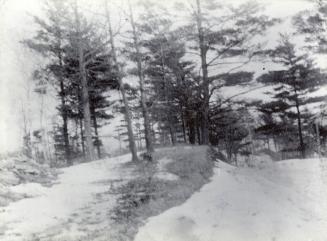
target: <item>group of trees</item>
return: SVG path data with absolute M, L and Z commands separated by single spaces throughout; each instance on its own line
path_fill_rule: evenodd
M 299 143 L 297 147 L 301 153 L 302 157 L 305 157 L 305 145 L 303 129 L 305 124 L 310 120 L 310 115 L 312 115 L 306 107 L 310 104 L 320 102 L 324 100 L 325 96 L 315 97 L 309 97 L 311 92 L 316 92 L 323 84 L 324 78 L 319 69 L 315 68 L 312 61 L 305 54 L 299 55 L 296 54 L 295 47 L 286 36 L 282 36 L 280 44 L 272 51 L 271 55 L 274 61 L 281 64 L 284 68 L 284 70 L 272 71 L 259 77 L 258 81 L 266 84 L 270 84 L 274 86 L 272 94 L 273 96 L 273 101 L 262 104 L 260 110 L 264 115 L 265 120 L 269 122 L 260 128 L 262 130 L 271 130 L 273 135 L 279 132 L 283 135 L 287 134 L 289 139 L 288 142 L 292 142 Z M 277 114 L 280 120 L 276 120 L 273 116 Z M 294 122 L 296 122 L 296 126 L 295 128 Z M 275 125 L 276 127 L 270 126 Z M 294 138 L 294 133 L 296 134 Z M 296 141 L 297 138 L 299 142 Z
M 61 118 L 54 125 L 52 133 L 57 158 L 65 160 L 69 166 L 76 156 L 83 155 L 86 160 L 92 160 L 102 155 L 101 126 L 107 124 L 113 116 L 111 110 L 115 101 L 109 101 L 110 94 L 118 90 L 122 99 L 118 106 L 124 117 L 126 131 L 119 131 L 126 134 L 133 161 L 138 160 L 135 136 L 135 116 L 140 116 L 142 123 L 142 136 L 146 149 L 146 157 L 150 159 L 156 144 L 176 144 L 180 142 L 195 144 L 212 144 L 224 149 L 229 160 L 236 159 L 238 153 L 248 154 L 254 152 L 254 143 L 262 139 L 274 141 L 280 148 L 275 150 L 287 149 L 290 142 L 286 137 L 296 141 L 298 150 L 305 156 L 306 138 L 313 134 L 309 124 L 312 113 L 306 107 L 310 104 L 323 101 L 323 97 L 309 97 L 308 93 L 313 93 L 324 84 L 325 78 L 322 72 L 308 56 L 311 50 L 319 50 L 324 49 L 326 5 L 323 1 L 317 1 L 317 13 L 294 16 L 294 25 L 297 33 L 307 35 L 306 39 L 310 45 L 305 54 L 301 53 L 288 35 L 282 35 L 277 48 L 268 50 L 264 48 L 264 34 L 274 25 L 281 21 L 262 14 L 260 5 L 252 2 L 234 6 L 210 0 L 177 1 L 169 10 L 158 3 L 148 2 L 140 2 L 137 10 L 129 0 L 119 6 L 104 0 L 100 11 L 92 14 L 93 18 L 89 18 L 87 9 L 81 7 L 78 1 L 49 0 L 46 6 L 46 18 L 34 17 L 38 29 L 34 37 L 23 41 L 26 46 L 44 56 L 45 64 L 35 72 L 34 77 L 54 87 L 58 98 L 58 112 Z M 233 101 L 238 95 L 227 98 L 222 95 L 222 90 L 229 88 L 244 88 L 257 89 L 260 84 L 264 86 L 272 85 L 271 91 L 272 101 L 258 102 Z M 281 70 L 265 72 L 255 80 L 255 73 L 244 70 L 243 65 L 263 59 L 279 64 Z M 121 21 L 112 21 L 113 13 L 121 13 Z M 38 93 L 46 95 L 46 90 Z M 24 138 L 29 139 L 29 133 Z
M 66 1 L 49 1 L 47 8 L 47 19 L 45 20 L 35 16 L 35 22 L 40 26 L 35 37 L 24 41 L 25 45 L 43 55 L 44 55 L 47 64 L 37 71 L 42 79 L 46 79 L 53 85 L 57 93 L 60 104 L 58 104 L 58 111 L 62 119 L 62 125 L 54 131 L 55 149 L 60 158 L 64 157 L 70 165 L 74 155 L 73 151 L 77 148 L 72 146 L 71 140 L 75 138 L 81 140 L 75 144 L 80 145 L 83 153 L 87 159 L 92 160 L 95 158 L 94 150 L 93 146 L 96 146 L 98 157 L 101 157 L 101 143 L 98 132 L 99 122 L 112 117 L 105 111 L 111 104 L 105 96 L 109 89 L 119 89 L 119 72 L 115 69 L 116 64 L 101 35 L 95 31 L 94 26 L 81 14 L 76 1 L 70 4 Z M 76 131 L 79 127 L 80 133 L 70 131 L 69 128 L 73 124 L 69 122 L 74 122 Z M 47 94 L 43 92 L 40 94 Z
M 277 71 L 272 71 L 259 77 L 258 81 L 262 83 L 274 86 L 272 93 L 273 101 L 262 104 L 259 109 L 263 124 L 257 130 L 257 132 L 263 134 L 274 141 L 276 151 L 296 151 L 300 152 L 303 159 L 313 149 L 319 152 L 321 151 L 316 149 L 320 148 L 321 140 L 325 140 L 323 121 L 319 123 L 316 121 L 324 117 L 326 96 L 319 95 L 314 95 L 320 88 L 326 84 L 326 74 L 316 66 L 312 57 L 315 53 L 322 54 L 326 54 L 326 28 L 327 2 L 323 0 L 319 0 L 314 2 L 315 6 L 312 11 L 303 11 L 293 17 L 293 25 L 295 28 L 295 34 L 304 36 L 306 44 L 303 48 L 303 54 L 296 50 L 296 45 L 290 41 L 290 36 L 282 35 L 279 44 L 275 49 L 270 51 L 269 55 L 273 62 L 280 63 L 281 69 Z M 314 104 L 323 104 L 319 111 L 318 115 L 313 113 Z M 312 147 L 313 142 L 316 148 Z

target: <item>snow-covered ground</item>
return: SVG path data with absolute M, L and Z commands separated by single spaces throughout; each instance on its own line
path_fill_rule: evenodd
M 251 241 L 259 240 L 280 241 L 327 241 L 327 160 L 321 161 L 317 159 L 307 159 L 305 160 L 291 160 L 279 162 L 260 161 L 252 168 L 236 168 L 222 162 L 219 162 L 211 181 L 180 206 L 171 209 L 155 217 L 150 218 L 137 234 L 135 241 Z M 63 169 L 55 185 L 47 188 L 36 183 L 24 183 L 11 187 L 11 191 L 29 197 L 0 208 L 0 240 L 8 241 L 41 240 L 51 241 L 100 240 L 116 241 L 110 235 L 113 220 L 110 219 L 112 210 L 115 206 L 118 195 L 110 191 L 112 186 L 119 185 L 133 177 L 132 171 L 134 167 L 127 165 L 122 165 L 130 160 L 130 155 L 126 155 L 83 164 Z M 175 160 L 167 158 L 163 158 L 158 161 L 155 177 L 174 180 L 178 177 L 166 171 L 166 165 Z
M 10 203 L 8 206 L 0 208 L 0 240 L 6 241 L 25 240 L 76 240 L 98 230 L 106 229 L 110 220 L 108 213 L 115 203 L 116 196 L 109 192 L 110 187 L 116 183 L 120 183 L 122 179 L 127 180 L 130 175 L 131 170 L 125 167 L 121 168 L 122 164 L 130 161 L 130 155 L 122 156 L 93 162 L 62 169 L 63 173 L 58 177 L 58 183 L 50 187 L 44 187 L 38 184 L 34 183 L 21 184 L 17 186 L 13 187 L 15 192 L 22 193 L 30 193 L 33 197 Z
M 5 206 L 11 202 L 19 200 L 28 197 L 32 197 L 38 194 L 42 187 L 40 184 L 47 186 L 51 185 L 56 178 L 57 172 L 55 169 L 51 169 L 48 164 L 41 164 L 30 158 L 24 155 L 20 154 L 16 154 L 9 157 L 3 158 L 0 161 L 0 207 Z
M 171 209 L 155 217 L 149 219 L 145 226 L 140 229 L 134 241 L 256 241 L 323 241 L 327 240 L 327 180 L 326 159 L 322 162 L 318 159 L 307 159 L 305 160 L 290 160 L 274 163 L 267 163 L 256 168 L 235 168 L 220 162 L 210 183 L 206 185 L 186 202 L 180 206 Z

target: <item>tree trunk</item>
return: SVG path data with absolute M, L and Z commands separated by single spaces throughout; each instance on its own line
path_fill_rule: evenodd
M 66 108 L 65 103 L 65 98 L 63 95 L 65 94 L 61 94 L 62 115 L 63 123 L 63 133 L 65 149 L 65 156 L 67 163 L 68 166 L 72 165 L 71 160 L 70 148 L 68 130 L 68 121 Z M 61 91 L 65 91 L 63 89 L 63 82 L 62 80 L 60 81 Z
M 94 108 L 92 108 L 92 116 L 94 132 L 95 135 L 96 147 L 98 158 L 99 159 L 101 159 L 101 152 L 100 141 L 98 133 L 98 129 L 96 116 Z
M 85 67 L 84 52 L 82 44 L 82 39 L 80 25 L 80 17 L 78 12 L 77 3 L 75 0 L 75 8 L 76 28 L 78 36 L 77 39 L 77 43 L 79 59 L 79 70 L 81 79 L 82 93 L 82 100 L 84 119 L 84 124 L 86 148 L 86 158 L 89 162 L 90 161 L 94 160 L 95 158 L 92 140 L 91 122 L 90 107 L 89 99 L 88 84 L 86 71 Z
M 182 124 L 183 138 L 185 143 L 187 143 L 186 132 L 185 123 L 185 119 L 184 115 L 183 108 L 184 107 L 180 106 L 181 112 L 181 120 Z
M 138 161 L 137 152 L 132 125 L 131 115 L 129 106 L 128 101 L 126 95 L 125 89 L 121 78 L 119 78 L 120 92 L 121 90 L 122 96 L 122 97 L 125 109 L 125 119 L 127 123 L 128 136 L 129 142 L 129 146 L 132 156 L 132 160 L 134 161 Z
M 305 158 L 305 148 L 303 139 L 302 126 L 300 112 L 299 107 L 299 103 L 297 97 L 296 99 L 296 104 L 297 114 L 298 128 L 298 132 L 300 143 L 300 149 L 302 158 Z
M 177 141 L 176 140 L 176 133 L 174 128 L 173 125 L 170 125 L 169 128 L 171 139 L 172 145 L 175 146 Z
M 209 82 L 208 75 L 207 54 L 207 47 L 205 43 L 205 39 L 204 32 L 202 24 L 203 18 L 201 8 L 200 0 L 196 0 L 197 6 L 197 22 L 198 36 L 200 51 L 201 60 L 202 74 L 202 88 L 204 99 L 203 97 L 202 112 L 202 122 L 201 126 L 202 132 L 202 144 L 206 145 L 209 144 L 209 97 L 210 99 L 209 92 Z
M 83 120 L 81 117 L 79 120 L 80 129 L 81 143 L 83 155 L 85 158 L 85 147 L 84 140 L 83 125 Z
M 303 139 L 302 126 L 301 119 L 300 106 L 298 96 L 297 90 L 295 85 L 296 77 L 294 77 L 294 82 L 293 86 L 295 95 L 295 101 L 297 113 L 298 131 L 299 138 L 300 144 L 300 150 L 302 158 L 305 158 L 305 147 Z
M 188 118 L 189 134 L 189 140 L 190 144 L 195 144 L 196 135 L 195 126 L 195 119 L 192 113 L 191 113 Z
M 197 140 L 199 145 L 203 144 L 201 140 L 202 140 L 201 130 L 200 125 L 202 122 L 200 120 L 199 116 L 197 115 L 195 119 L 196 121 L 195 127 L 196 127 Z
M 122 79 L 122 75 L 117 58 L 115 45 L 114 38 L 111 25 L 110 16 L 108 5 L 108 1 L 106 1 L 106 6 L 105 6 L 107 21 L 109 29 L 110 41 L 112 52 L 114 63 L 117 69 L 118 75 L 118 79 L 124 105 L 125 109 L 125 119 L 127 123 L 128 136 L 129 142 L 129 146 L 132 156 L 132 161 L 138 161 L 137 151 L 132 127 L 132 123 L 129 105 L 127 99 L 125 90 Z
M 167 87 L 166 79 L 166 75 L 164 58 L 164 54 L 162 45 L 160 46 L 161 54 L 161 62 L 162 76 L 164 93 L 166 105 L 168 108 L 169 104 L 169 100 L 168 93 L 169 91 Z M 175 145 L 176 143 L 176 133 L 174 124 L 172 118 L 172 114 L 170 111 L 166 111 L 166 120 L 168 124 L 169 132 L 170 132 L 172 145 Z
M 321 148 L 320 133 L 319 124 L 317 121 L 315 124 L 317 143 L 317 150 L 319 158 L 321 158 Z
M 67 111 L 66 106 L 65 93 L 64 84 L 64 80 L 61 74 L 60 75 L 60 96 L 62 109 L 61 114 L 63 121 L 63 133 L 65 149 L 65 156 L 67 163 L 68 166 L 72 165 L 71 159 L 70 146 L 69 142 L 68 125 Z M 62 57 L 61 50 L 59 50 L 59 64 L 61 70 L 63 67 Z
M 146 97 L 144 87 L 144 77 L 142 64 L 141 59 L 141 55 L 140 51 L 138 35 L 136 31 L 136 27 L 135 23 L 131 4 L 129 0 L 128 1 L 130 13 L 130 22 L 132 27 L 133 37 L 134 46 L 137 58 L 137 69 L 140 87 L 141 103 L 142 112 L 144 121 L 144 127 L 145 137 L 146 147 L 148 155 L 150 155 L 154 151 L 151 134 L 150 120 L 149 116 L 148 109 L 146 102 Z

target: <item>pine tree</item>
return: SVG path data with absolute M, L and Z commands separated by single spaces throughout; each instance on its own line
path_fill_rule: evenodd
M 244 117 L 247 113 L 243 110 L 236 110 L 232 109 L 231 105 L 227 105 L 215 110 L 216 114 L 214 118 L 211 118 L 210 129 L 210 139 L 212 144 L 218 146 L 226 151 L 228 161 L 233 162 L 237 165 L 237 156 L 243 148 L 243 152 L 252 142 L 245 139 L 249 136 L 249 130 L 244 124 Z
M 130 109 L 127 96 L 126 95 L 125 85 L 123 82 L 123 74 L 120 63 L 119 64 L 116 50 L 117 51 L 115 43 L 115 37 L 112 28 L 108 3 L 106 0 L 105 5 L 105 11 L 109 34 L 110 40 L 111 50 L 116 73 L 117 73 L 119 85 L 119 89 L 122 95 L 124 106 L 125 121 L 127 122 L 127 130 L 129 143 L 129 147 L 132 155 L 132 161 L 136 162 L 137 161 L 139 160 L 137 155 L 137 151 L 135 143 L 133 129 L 132 125 L 132 121 Z
M 85 46 L 83 40 L 88 37 L 86 32 L 85 23 L 84 24 L 84 28 L 82 28 L 82 22 L 83 18 L 82 18 L 78 8 L 77 0 L 75 0 L 73 8 L 74 10 L 74 15 L 75 21 L 73 27 L 74 27 L 73 40 L 78 54 L 79 72 L 79 77 L 81 82 L 82 90 L 82 101 L 84 124 L 86 148 L 86 158 L 89 162 L 95 159 L 94 148 L 92 139 L 91 122 L 91 118 L 90 103 L 88 83 L 87 73 L 85 68 L 86 62 L 86 57 Z
M 271 103 L 276 111 L 284 113 L 287 117 L 296 121 L 297 122 L 299 145 L 299 149 L 303 158 L 305 157 L 305 147 L 303 129 L 303 119 L 308 116 L 303 109 L 306 105 L 322 101 L 324 97 L 308 97 L 309 93 L 317 91 L 321 86 L 323 82 L 323 77 L 318 69 L 314 67 L 313 61 L 308 58 L 305 54 L 299 54 L 296 52 L 295 45 L 291 43 L 288 37 L 282 35 L 280 43 L 271 53 L 274 62 L 282 64 L 284 69 L 277 71 L 272 71 L 259 77 L 258 81 L 265 84 L 274 86 L 273 98 L 277 100 L 277 101 Z
M 149 96 L 149 105 L 151 105 L 151 115 L 154 122 L 159 122 L 160 132 L 164 140 L 167 133 L 170 135 L 170 143 L 175 144 L 179 141 L 187 141 L 187 136 L 189 136 L 193 145 L 195 142 L 195 123 L 196 115 L 195 104 L 198 92 L 196 87 L 197 83 L 194 82 L 192 73 L 194 66 L 193 62 L 184 60 L 186 52 L 185 44 L 180 38 L 180 31 L 173 31 L 173 23 L 168 14 L 165 10 L 158 11 L 156 7 L 145 3 L 143 6 L 145 10 L 141 18 L 139 29 L 144 37 L 142 40 L 142 45 L 144 52 L 144 60 L 146 80 Z M 191 129 L 191 134 L 187 135 L 187 129 Z
M 274 150 L 278 152 L 282 150 L 290 149 L 288 143 L 298 143 L 298 135 L 296 126 L 294 124 L 294 119 L 290 119 L 285 111 L 290 107 L 283 101 L 278 100 L 274 100 L 269 102 L 258 105 L 257 106 L 258 111 L 261 113 L 260 118 L 260 124 L 255 130 L 256 134 L 265 136 L 268 140 L 268 144 L 270 139 L 272 139 L 274 144 Z
M 68 14 L 67 6 L 65 1 L 57 0 L 59 1 L 49 1 L 46 7 L 46 19 L 44 20 L 38 17 L 34 16 L 34 21 L 39 27 L 34 38 L 25 40 L 22 42 L 27 46 L 45 57 L 52 59 L 45 69 L 50 71 L 56 80 L 56 84 L 59 88 L 58 93 L 61 103 L 59 109 L 63 122 L 62 127 L 63 138 L 65 149 L 65 157 L 68 165 L 71 165 L 70 146 L 69 141 L 68 124 L 65 82 L 66 80 L 62 74 L 63 70 L 63 61 L 65 44 L 66 28 L 67 27 L 66 18 Z
M 85 66 L 85 68 L 88 80 L 88 88 L 90 103 L 90 109 L 93 131 L 94 129 L 94 136 L 93 134 L 94 143 L 93 143 L 97 150 L 98 158 L 101 158 L 101 141 L 99 137 L 98 128 L 102 126 L 98 122 L 108 120 L 112 118 L 112 115 L 107 114 L 106 110 L 113 104 L 108 101 L 108 91 L 114 89 L 118 88 L 117 76 L 113 72 L 113 65 L 111 62 L 110 53 L 103 48 L 101 53 L 89 60 Z M 69 112 L 69 117 L 75 120 L 83 119 L 82 104 L 82 90 L 80 86 L 80 81 L 77 77 L 79 72 L 77 56 L 71 55 L 64 59 L 66 73 L 66 77 L 70 79 L 70 84 L 67 88 L 70 109 Z M 89 38 L 89 42 L 87 45 L 86 52 L 89 53 L 97 49 L 100 44 L 96 41 L 92 41 Z M 84 145 L 84 141 L 82 139 L 82 146 Z
M 200 61 L 199 72 L 200 70 L 202 104 L 201 109 L 201 143 L 205 144 L 209 144 L 209 131 L 210 99 L 213 94 L 223 86 L 219 83 L 224 80 L 224 74 L 234 72 L 247 63 L 261 50 L 261 44 L 255 44 L 251 41 L 256 37 L 262 34 L 278 20 L 272 19 L 264 15 L 259 15 L 260 8 L 255 2 L 243 4 L 237 7 L 231 7 L 221 4 L 214 0 L 195 0 L 194 4 L 190 3 L 189 11 L 192 12 L 191 21 L 189 24 L 181 28 L 181 32 L 185 34 L 186 39 L 197 43 L 189 48 L 200 57 Z M 230 66 L 230 69 L 218 74 L 213 74 L 215 68 L 222 65 Z M 178 3 L 178 8 L 187 8 L 187 4 Z M 240 60 L 235 61 L 236 57 Z
M 141 105 L 141 106 L 144 122 L 144 129 L 146 146 L 147 154 L 149 160 L 152 160 L 152 152 L 154 152 L 153 142 L 152 140 L 149 114 L 146 97 L 145 89 L 144 72 L 144 68 L 142 62 L 141 50 L 139 49 L 141 48 L 139 36 L 139 32 L 137 29 L 136 23 L 134 19 L 134 15 L 131 3 L 128 0 L 129 10 L 129 18 L 132 29 L 132 34 L 133 44 L 132 44 L 134 51 L 135 61 L 137 65 L 137 75 L 139 79 L 140 93 L 141 101 L 140 99 Z
M 299 13 L 293 17 L 293 23 L 297 29 L 297 32 L 304 35 L 307 45 L 306 47 L 314 52 L 321 54 L 327 54 L 327 30 L 326 26 L 327 20 L 327 1 L 323 0 L 316 0 L 312 1 L 315 5 L 313 9 L 309 11 L 307 10 Z

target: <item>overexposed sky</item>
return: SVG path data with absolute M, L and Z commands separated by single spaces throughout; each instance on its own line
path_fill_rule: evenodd
M 0 10 L 0 153 L 15 150 L 20 146 L 22 133 L 22 107 L 28 110 L 31 114 L 31 121 L 37 126 L 40 103 L 40 98 L 33 93 L 28 97 L 28 91 L 31 87 L 30 81 L 30 75 L 34 67 L 38 60 L 31 52 L 23 48 L 19 42 L 25 38 L 33 36 L 34 27 L 31 15 L 42 15 L 42 7 L 43 0 L 7 0 Z M 278 17 L 286 19 L 299 11 L 311 8 L 313 4 L 309 1 L 301 0 L 259 0 L 258 2 L 266 4 L 266 13 L 274 17 Z M 274 42 L 277 32 L 284 32 L 289 30 L 289 23 L 275 27 L 266 38 Z M 96 5 L 101 4 L 103 0 L 81 0 L 86 4 L 88 9 L 97 8 Z M 45 115 L 52 116 L 55 112 L 52 104 L 45 104 L 49 107 Z M 227 0 L 230 2 L 240 3 L 244 0 Z M 114 0 L 118 5 L 122 2 L 118 0 Z M 29 105 L 27 99 L 31 100 Z M 131 0 L 133 3 L 138 1 Z

